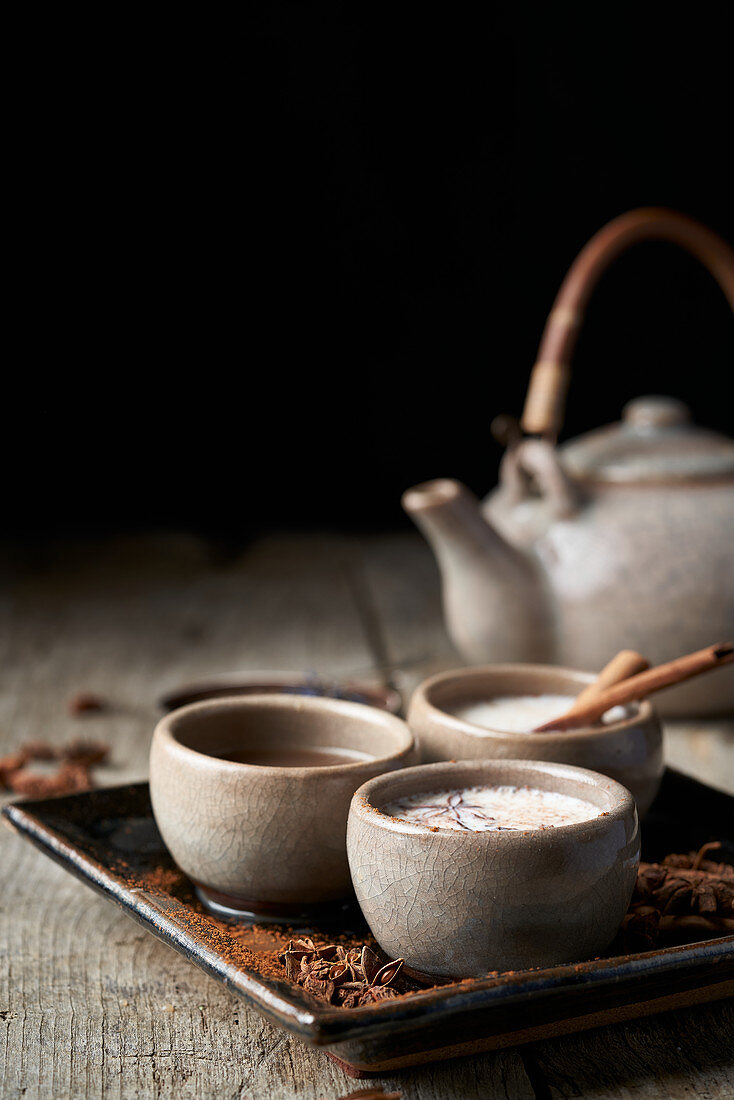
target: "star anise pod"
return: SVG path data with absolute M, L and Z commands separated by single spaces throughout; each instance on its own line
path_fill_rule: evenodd
M 386 987 L 392 984 L 400 972 L 405 961 L 401 958 L 390 962 L 381 967 L 371 980 L 370 984 L 373 988 L 380 987 Z
M 339 987 L 345 983 L 349 982 L 352 975 L 351 967 L 344 961 L 339 961 L 331 965 L 329 972 L 329 979 L 335 987 Z
M 380 961 L 375 952 L 371 950 L 368 945 L 364 945 L 362 949 L 360 960 L 355 966 L 357 972 L 369 985 L 373 982 L 380 969 Z
M 639 871 L 635 894 L 635 901 L 645 901 L 655 904 L 664 915 L 687 912 L 718 913 L 725 917 L 734 915 L 734 876 L 715 874 L 701 868 L 695 870 L 671 865 L 648 865 L 642 864 Z
M 289 941 L 288 947 L 278 954 L 278 961 L 285 967 L 287 976 L 290 980 L 295 980 L 304 960 L 309 964 L 317 960 L 330 960 L 336 953 L 336 945 L 325 945 L 318 949 L 310 938 L 305 937 Z M 302 973 L 307 973 L 308 967 Z
M 360 994 L 360 1003 L 365 1004 L 374 1003 L 399 996 L 398 992 L 390 986 L 384 985 L 371 985 Z
M 359 1004 L 370 1003 L 398 994 L 390 987 L 402 968 L 403 960 L 395 960 L 382 965 L 376 953 L 368 946 L 347 949 L 340 945 L 329 944 L 318 948 L 309 937 L 289 941 L 288 947 L 278 955 L 278 960 L 284 967 L 288 978 L 303 987 L 308 993 L 321 999 L 347 1007 L 355 1007 Z
M 305 977 L 301 984 L 305 990 L 313 995 L 324 999 L 331 1003 L 334 992 L 334 984 L 325 979 L 320 979 L 309 973 Z
M 704 858 L 709 851 L 718 849 L 722 846 L 720 841 L 706 843 L 697 851 L 692 851 L 687 854 L 674 854 L 666 856 L 662 862 L 662 866 L 702 871 L 706 873 L 713 874 L 720 878 L 734 881 L 734 865 L 710 860 Z
M 635 910 L 629 912 L 624 919 L 621 927 L 621 931 L 643 940 L 647 946 L 653 946 L 657 937 L 661 918 L 661 912 L 652 906 L 641 906 Z
M 668 855 L 660 864 L 641 864 L 632 903 L 621 929 L 648 947 L 656 946 L 661 936 L 691 941 L 734 933 L 734 866 L 722 863 L 718 864 L 704 858 L 706 853 L 721 846 L 719 842 L 712 842 L 693 853 Z
M 351 992 L 340 1002 L 342 1007 L 349 1008 L 359 1007 L 366 1004 L 377 1003 L 381 1001 L 399 996 L 398 992 L 389 986 L 368 986 Z

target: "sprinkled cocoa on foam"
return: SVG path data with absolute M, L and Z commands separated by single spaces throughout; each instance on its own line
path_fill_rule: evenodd
M 418 794 L 392 802 L 381 809 L 389 816 L 435 828 L 459 831 L 496 831 L 504 829 L 524 830 L 541 829 L 581 822 L 597 817 L 602 812 L 592 802 L 569 795 L 527 787 L 503 786 L 487 786 Z

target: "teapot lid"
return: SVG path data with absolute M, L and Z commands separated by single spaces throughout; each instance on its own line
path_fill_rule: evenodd
M 648 396 L 630 401 L 623 410 L 621 422 L 593 430 L 563 445 L 560 449 L 564 467 L 572 477 L 618 483 L 654 481 L 677 481 L 734 476 L 734 441 L 718 433 L 698 427 L 691 422 L 689 410 L 682 402 L 670 397 Z

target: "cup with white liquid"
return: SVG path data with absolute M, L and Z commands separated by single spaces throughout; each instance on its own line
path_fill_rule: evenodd
M 433 978 L 481 977 L 489 972 L 551 966 L 592 958 L 609 946 L 626 912 L 635 883 L 640 851 L 638 816 L 630 791 L 603 775 L 567 765 L 523 760 L 478 761 L 443 762 L 409 768 L 365 782 L 352 799 L 347 828 L 347 851 L 355 893 L 371 931 L 389 958 L 403 958 L 410 969 Z
M 591 769 L 618 781 L 633 793 L 641 816 L 647 811 L 659 788 L 663 770 L 662 731 L 656 714 L 648 700 L 609 710 L 596 725 L 564 731 L 532 732 L 536 727 L 568 711 L 577 695 L 596 679 L 592 674 L 553 666 L 512 664 L 461 669 L 439 674 L 421 683 L 412 696 L 406 721 L 418 742 L 422 761 L 485 759 L 528 759 L 560 762 Z

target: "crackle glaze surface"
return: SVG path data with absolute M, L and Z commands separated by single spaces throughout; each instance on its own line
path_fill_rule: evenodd
M 349 874 L 344 841 L 349 802 L 356 788 L 375 775 L 413 763 L 413 740 L 404 722 L 394 716 L 364 705 L 321 698 L 270 695 L 219 699 L 184 707 L 163 719 L 155 729 L 150 760 L 151 797 L 156 821 L 167 847 L 182 870 L 195 881 L 221 893 L 258 904 L 309 905 L 340 898 L 349 893 Z M 288 745 L 345 747 L 374 754 L 371 760 L 325 767 L 261 767 L 222 760 L 206 754 L 248 744 L 275 748 Z
M 643 702 L 629 718 L 607 725 L 563 732 L 530 733 L 480 729 L 452 713 L 458 706 L 498 695 L 553 694 L 577 694 L 595 679 L 590 674 L 562 668 L 516 664 L 488 666 L 442 673 L 423 682 L 413 693 L 406 720 L 418 741 L 422 761 L 427 762 L 456 759 L 518 759 L 552 761 L 591 769 L 608 776 L 630 790 L 634 796 L 641 816 L 646 813 L 659 788 L 664 766 L 662 733 L 659 721 L 649 702 Z
M 403 957 L 409 966 L 432 976 L 479 977 L 490 971 L 553 965 L 592 957 L 602 951 L 614 937 L 631 898 L 639 857 L 639 826 L 633 798 L 619 784 L 587 770 L 552 764 L 521 761 L 461 762 L 416 767 L 370 781 L 356 793 L 350 809 L 347 842 L 352 879 L 359 903 L 376 939 L 391 958 Z M 421 791 L 477 784 L 530 784 L 587 799 L 602 808 L 602 815 L 589 821 L 544 831 L 463 833 L 438 831 L 383 815 L 377 807 Z
M 577 516 L 555 521 L 534 545 L 534 556 L 550 590 L 555 628 L 550 661 L 573 667 L 599 669 L 621 648 L 632 647 L 655 665 L 734 635 L 734 481 L 697 489 L 660 486 L 654 489 L 610 487 L 586 497 Z M 734 711 L 734 670 L 729 666 L 661 694 L 661 704 L 671 713 L 722 713 Z

